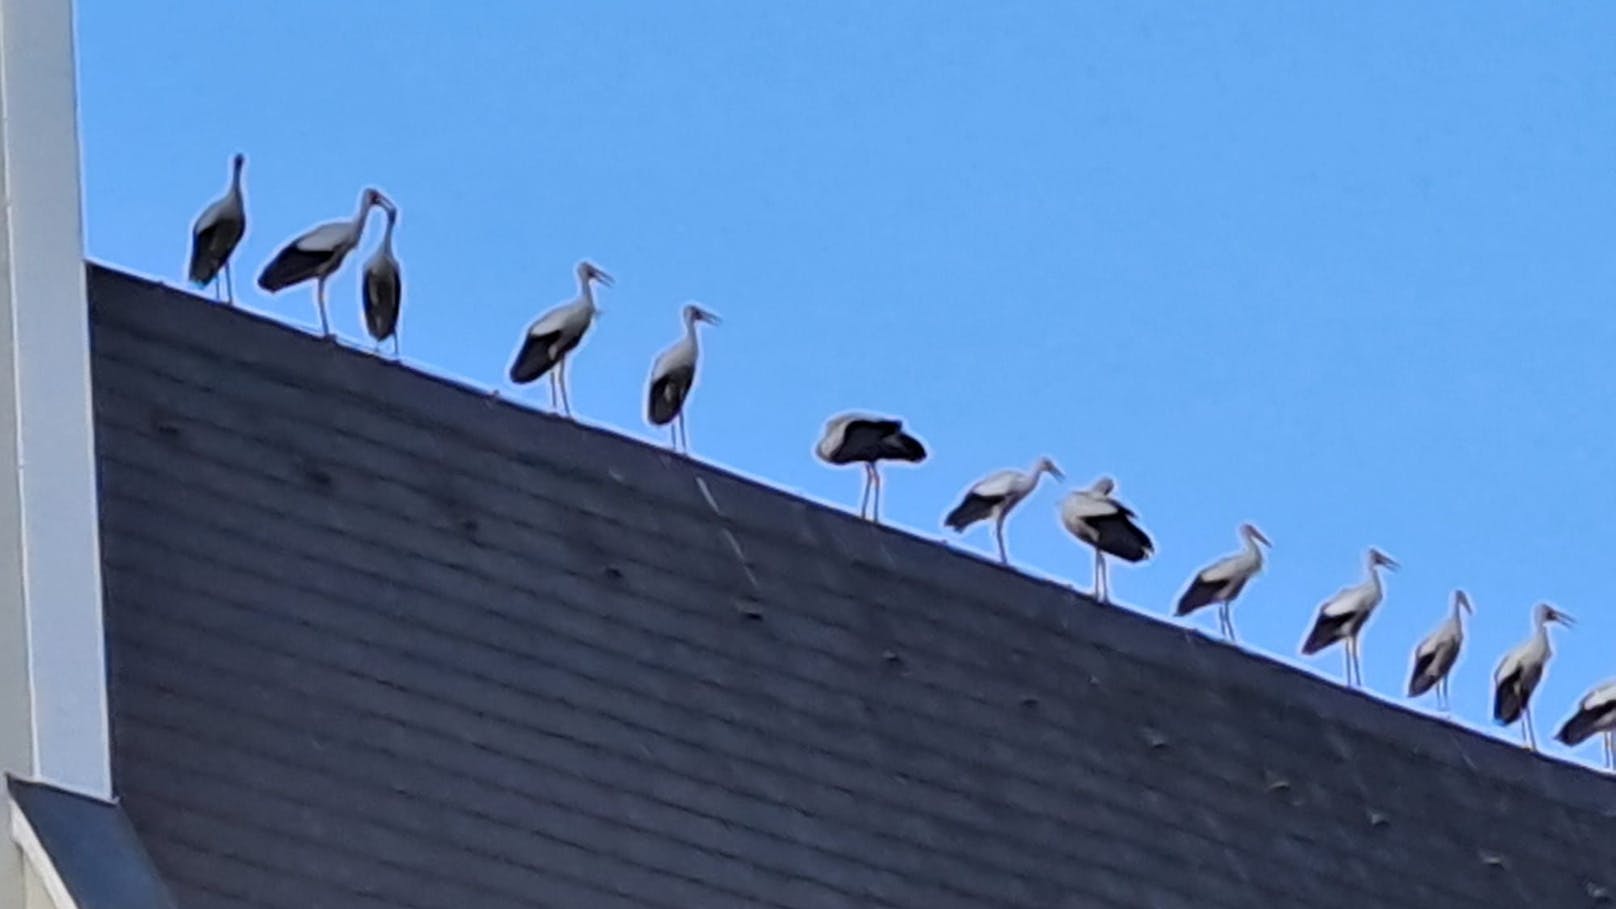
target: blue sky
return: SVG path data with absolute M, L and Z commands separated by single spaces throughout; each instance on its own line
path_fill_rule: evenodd
M 1233 548 L 1237 523 L 1253 519 L 1276 542 L 1270 565 L 1235 614 L 1247 646 L 1339 678 L 1339 652 L 1302 662 L 1295 652 L 1320 600 L 1361 577 L 1364 547 L 1375 543 L 1403 562 L 1363 643 L 1368 687 L 1399 701 L 1413 645 L 1443 616 L 1453 586 L 1469 589 L 1479 611 L 1453 684 L 1458 717 L 1489 732 L 1489 676 L 1501 653 L 1528 634 L 1530 605 L 1547 598 L 1577 617 L 1535 702 L 1543 742 L 1589 686 L 1616 674 L 1613 550 L 1616 545 L 1616 356 L 1616 6 L 1478 3 L 1232 4 L 1198 7 L 1161 3 L 478 3 L 458 13 L 426 0 L 149 5 L 79 0 L 79 53 L 89 253 L 100 260 L 179 284 L 193 216 L 226 187 L 228 156 L 245 151 L 250 228 L 237 259 L 240 302 L 307 328 L 316 324 L 310 288 L 264 298 L 251 280 L 282 242 L 313 223 L 350 215 L 364 184 L 381 186 L 403 209 L 396 245 L 405 270 L 404 355 L 417 366 L 497 386 L 525 324 L 573 294 L 572 264 L 587 256 L 619 279 L 572 369 L 573 402 L 582 419 L 660 441 L 640 416 L 649 361 L 679 334 L 678 306 L 698 299 L 727 320 L 708 334 L 689 419 L 696 454 L 813 497 L 856 507 L 860 473 L 818 465 L 810 449 L 826 417 L 850 407 L 903 415 L 933 451 L 923 468 L 889 470 L 887 516 L 929 538 L 964 487 L 985 472 L 1052 454 L 1077 487 L 1109 472 L 1160 545 L 1152 564 L 1112 571 L 1117 597 L 1161 618 L 1195 569 Z M 1090 584 L 1090 557 L 1060 530 L 1048 485 L 1012 519 L 1011 554 L 1029 570 Z M 354 272 L 380 235 L 380 220 L 330 291 L 337 330 L 362 340 Z M 991 553 L 986 528 L 955 544 Z

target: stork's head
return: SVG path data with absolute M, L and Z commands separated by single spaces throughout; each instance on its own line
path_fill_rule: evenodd
M 1371 547 L 1368 552 L 1368 560 L 1370 567 L 1382 566 L 1392 570 L 1396 570 L 1400 567 L 1397 561 L 1377 548 Z
M 585 260 L 578 263 L 576 270 L 580 282 L 598 281 L 609 287 L 614 283 L 612 277 L 592 262 Z
M 1094 494 L 1108 497 L 1113 494 L 1116 487 L 1115 480 L 1109 476 L 1102 476 L 1095 481 L 1090 490 Z
M 1064 474 L 1051 458 L 1047 456 L 1042 456 L 1035 466 L 1035 472 L 1044 472 L 1049 474 L 1059 480 L 1064 480 Z
M 362 205 L 367 208 L 371 206 L 376 206 L 390 212 L 396 212 L 396 206 L 393 201 L 379 190 L 372 187 L 366 189 L 362 195 Z
M 720 324 L 722 320 L 715 314 L 706 310 L 696 303 L 692 302 L 685 305 L 683 309 L 683 318 L 686 323 L 704 322 L 715 325 Z
M 1243 536 L 1247 538 L 1261 543 L 1270 546 L 1272 545 L 1270 541 L 1254 524 L 1247 522 L 1240 525 L 1240 531 Z
M 234 171 L 238 173 L 243 169 L 245 162 L 245 154 L 237 152 L 232 159 L 232 167 Z
M 1473 606 L 1466 592 L 1461 589 L 1455 589 L 1453 596 L 1453 601 L 1455 610 L 1462 610 L 1473 615 Z
M 1541 602 L 1536 606 L 1535 615 L 1537 624 L 1544 625 L 1551 623 L 1557 623 L 1568 626 L 1575 624 L 1574 618 L 1546 602 Z

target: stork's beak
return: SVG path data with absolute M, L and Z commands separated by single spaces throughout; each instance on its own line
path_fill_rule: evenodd
M 395 217 L 398 213 L 398 209 L 395 203 L 386 195 L 377 190 L 376 196 L 377 204 L 384 208 Z
M 1575 625 L 1576 621 L 1573 617 L 1557 609 L 1551 607 L 1549 611 L 1549 618 L 1562 624 L 1569 626 Z
M 1455 598 L 1459 606 L 1465 611 L 1473 615 L 1473 607 L 1468 595 L 1461 591 L 1456 593 Z
M 1066 478 L 1062 470 L 1052 463 L 1049 463 L 1047 470 L 1049 474 L 1059 480 L 1064 481 Z
M 1251 526 L 1251 533 L 1254 538 L 1267 546 L 1272 546 L 1271 542 L 1264 533 L 1254 526 Z
M 723 324 L 721 318 L 717 315 L 704 309 L 697 308 L 696 313 L 696 317 L 700 320 L 713 325 Z
M 614 280 L 611 275 L 596 267 L 593 271 L 594 277 L 606 286 L 614 286 Z
M 1382 553 L 1377 552 L 1376 561 L 1380 564 L 1392 570 L 1396 570 L 1400 568 L 1400 564 L 1396 560 L 1389 556 Z

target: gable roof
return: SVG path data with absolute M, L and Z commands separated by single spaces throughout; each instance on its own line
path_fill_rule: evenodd
M 174 909 L 175 904 L 141 844 L 140 838 L 119 805 L 48 784 L 7 776 L 7 789 L 15 809 L 10 830 L 42 882 L 54 905 L 66 909 Z
M 127 275 L 92 266 L 90 281 L 116 791 L 185 907 L 932 907 L 1581 906 L 1616 893 L 1616 784 L 1594 773 L 1371 700 L 1265 659 L 609 433 L 565 422 Z

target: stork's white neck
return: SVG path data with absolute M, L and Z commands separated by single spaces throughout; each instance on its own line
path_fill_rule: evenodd
M 384 230 L 384 234 L 382 242 L 382 248 L 390 254 L 392 250 L 393 235 L 396 219 L 389 216 Z
M 580 290 L 580 298 L 586 306 L 591 309 L 596 308 L 590 276 L 585 272 L 580 271 L 578 275 Z

